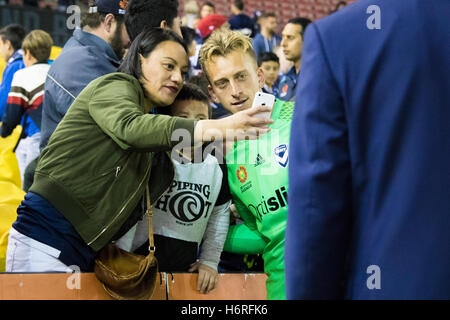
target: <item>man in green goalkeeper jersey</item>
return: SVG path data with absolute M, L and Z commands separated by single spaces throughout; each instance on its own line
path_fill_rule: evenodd
M 233 201 L 245 225 L 231 226 L 228 234 L 225 250 L 237 253 L 263 253 L 264 270 L 268 277 L 266 284 L 268 299 L 285 299 L 284 248 L 287 211 L 289 134 L 294 102 L 276 101 L 271 117 L 274 121 L 269 133 L 262 136 L 257 140 L 239 142 L 227 148 L 225 159 L 227 164 L 228 180 Z M 209 92 L 213 100 L 220 103 L 232 113 L 251 108 L 255 94 L 264 86 L 264 73 L 258 66 L 250 39 L 237 32 L 226 30 L 216 30 L 202 46 L 200 53 L 201 66 L 209 81 Z

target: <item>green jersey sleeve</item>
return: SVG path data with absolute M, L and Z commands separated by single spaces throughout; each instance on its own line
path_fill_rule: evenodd
M 250 230 L 247 225 L 243 224 L 236 225 L 230 226 L 228 232 L 223 251 L 239 254 L 262 254 L 267 242 L 263 238 L 259 232 Z

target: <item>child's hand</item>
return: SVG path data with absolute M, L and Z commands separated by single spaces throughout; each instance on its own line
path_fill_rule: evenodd
M 230 207 L 230 224 L 234 223 L 236 220 L 237 219 L 241 218 L 239 213 L 236 208 L 234 202 Z
M 198 271 L 199 275 L 198 277 L 197 288 L 202 294 L 207 294 L 216 287 L 218 280 L 218 271 L 206 265 L 199 262 L 196 262 L 190 266 L 189 272 L 193 272 Z

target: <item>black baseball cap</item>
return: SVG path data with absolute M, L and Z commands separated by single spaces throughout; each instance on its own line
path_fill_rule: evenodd
M 107 14 L 110 13 L 116 15 L 124 15 L 126 11 L 126 8 L 128 4 L 128 0 L 96 0 L 94 6 L 89 7 L 89 13 L 97 13 L 95 12 Z

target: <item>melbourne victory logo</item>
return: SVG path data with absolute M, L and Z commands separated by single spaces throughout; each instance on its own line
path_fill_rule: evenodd
M 283 168 L 287 166 L 288 162 L 288 148 L 286 144 L 282 144 L 280 145 L 274 149 L 274 154 L 275 160 L 279 165 L 283 167 Z

